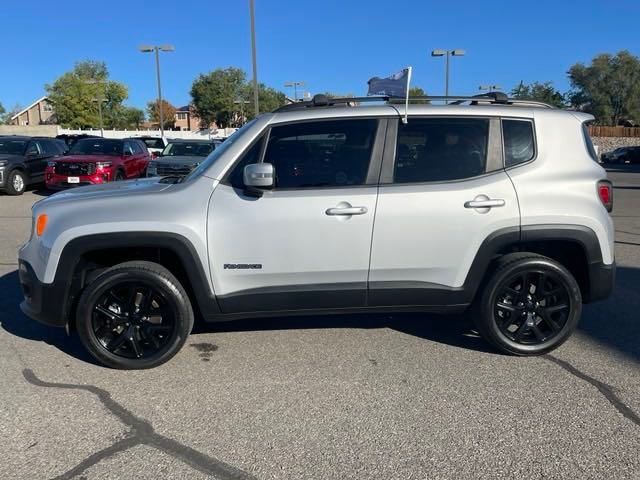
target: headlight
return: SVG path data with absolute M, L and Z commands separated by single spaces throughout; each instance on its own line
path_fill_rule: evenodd
M 5 160 L 0 160 L 0 168 L 2 168 L 6 166 L 8 162 Z
M 107 168 L 112 166 L 112 162 L 108 161 L 104 161 L 102 162 L 96 162 L 96 166 L 98 169 L 102 169 Z

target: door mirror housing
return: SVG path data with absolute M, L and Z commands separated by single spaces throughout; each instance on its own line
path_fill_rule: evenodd
M 245 187 L 264 188 L 270 188 L 274 186 L 275 173 L 275 169 L 273 165 L 269 163 L 257 163 L 245 166 L 243 173 L 243 179 Z

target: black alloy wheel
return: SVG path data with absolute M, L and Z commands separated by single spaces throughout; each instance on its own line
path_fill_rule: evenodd
M 97 301 L 93 309 L 91 322 L 94 335 L 103 347 L 112 354 L 128 358 L 147 358 L 154 355 L 167 345 L 176 328 L 176 319 L 177 313 L 172 305 L 168 302 L 163 293 L 152 286 L 134 282 L 116 284 L 104 292 Z
M 498 260 L 493 271 L 475 305 L 474 320 L 479 332 L 485 339 L 504 352 L 519 355 L 538 355 L 551 351 L 566 341 L 577 326 L 581 314 L 582 304 L 582 297 L 579 285 L 573 276 L 563 265 L 552 259 L 537 254 L 524 252 L 508 254 Z
M 495 320 L 501 332 L 512 341 L 525 345 L 534 345 L 546 342 L 561 332 L 569 317 L 570 307 L 569 292 L 567 288 L 554 272 L 546 271 L 526 271 L 508 278 L 499 288 L 499 292 L 495 299 Z
M 188 294 L 173 274 L 161 265 L 146 261 L 132 261 L 116 265 L 105 270 L 95 277 L 84 289 L 78 302 L 75 325 L 81 341 L 94 358 L 106 366 L 123 369 L 141 369 L 155 367 L 169 360 L 182 348 L 193 326 L 194 316 Z

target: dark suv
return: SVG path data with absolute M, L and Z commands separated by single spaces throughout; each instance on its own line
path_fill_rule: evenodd
M 66 156 L 49 162 L 46 171 L 46 184 L 48 188 L 59 189 L 82 185 L 99 184 L 111 181 L 117 181 L 144 176 L 150 156 L 146 146 L 141 140 L 131 139 L 123 139 L 87 138 L 76 142 Z
M 12 195 L 22 195 L 28 185 L 44 181 L 45 170 L 49 161 L 64 154 L 65 150 L 64 142 L 52 138 L 42 137 L 12 136 L 0 136 L 0 190 Z

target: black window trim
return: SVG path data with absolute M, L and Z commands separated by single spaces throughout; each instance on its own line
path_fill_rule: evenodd
M 503 166 L 496 168 L 496 165 L 504 165 L 503 154 L 503 148 L 501 144 L 495 145 L 499 141 L 501 137 L 497 137 L 495 132 L 497 128 L 501 134 L 501 123 L 498 117 L 487 115 L 416 115 L 407 117 L 409 123 L 414 119 L 457 119 L 461 118 L 470 119 L 481 119 L 488 120 L 489 124 L 487 147 L 487 157 L 484 173 L 471 177 L 460 179 L 413 182 L 408 182 L 398 183 L 394 182 L 394 172 L 398 127 L 400 120 L 396 117 L 389 119 L 389 125 L 387 131 L 387 139 L 383 156 L 383 162 L 379 184 L 382 187 L 400 187 L 418 185 L 429 185 L 448 184 L 466 182 L 492 175 L 504 171 Z
M 512 169 L 521 167 L 527 165 L 536 161 L 538 157 L 538 147 L 536 127 L 535 120 L 532 118 L 524 117 L 503 116 L 499 117 L 500 123 L 500 129 L 502 137 L 503 159 L 502 158 L 504 171 L 508 171 Z M 510 166 L 506 166 L 506 150 L 504 146 L 504 135 L 503 120 L 508 120 L 523 121 L 528 122 L 532 125 L 533 140 L 534 154 L 531 159 L 525 162 L 518 163 L 514 165 Z
M 313 123 L 333 121 L 373 120 L 377 120 L 376 130 L 367 172 L 364 183 L 357 185 L 332 185 L 328 186 L 272 188 L 264 189 L 265 193 L 269 192 L 292 191 L 309 191 L 342 189 L 365 188 L 377 185 L 383 161 L 382 158 L 385 145 L 385 140 L 388 118 L 379 116 L 365 116 L 343 117 L 335 117 L 304 119 L 269 124 L 256 138 L 250 145 L 245 148 L 225 174 L 221 183 L 230 187 L 231 185 L 229 178 L 246 153 L 255 145 L 256 141 L 262 140 L 263 142 L 258 162 L 263 164 L 272 128 L 302 123 Z

